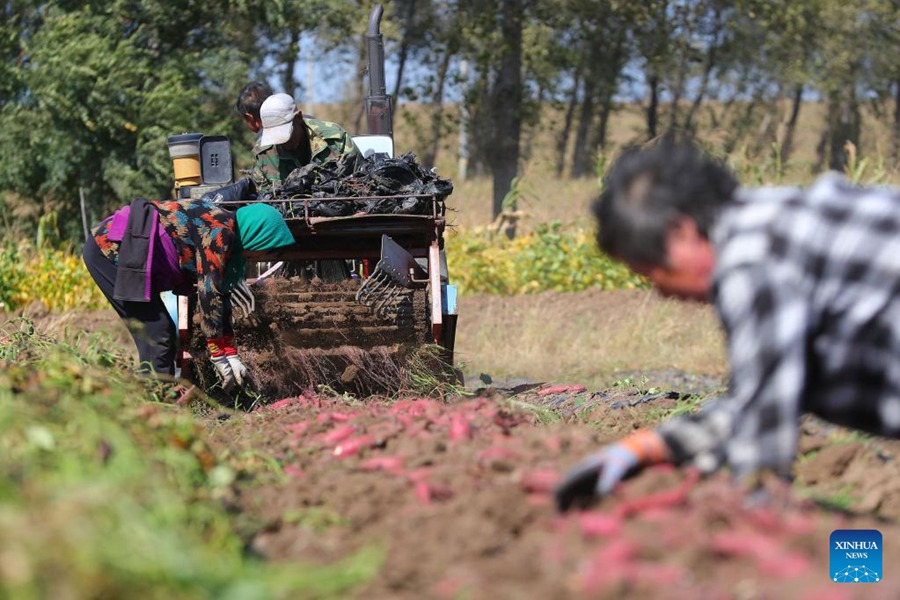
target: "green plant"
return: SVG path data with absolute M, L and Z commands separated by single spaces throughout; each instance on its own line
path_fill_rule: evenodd
M 401 392 L 411 392 L 422 395 L 441 398 L 472 395 L 463 385 L 460 373 L 446 360 L 445 351 L 442 347 L 434 344 L 429 344 L 416 349 L 407 359 L 405 371 L 402 375 L 403 383 L 401 387 Z
M 512 398 L 505 401 L 506 405 L 513 409 L 527 412 L 533 415 L 537 422 L 544 425 L 560 422 L 563 418 L 559 412 L 545 406 L 534 404 Z
M 88 351 L 37 333 L 28 319 L 15 319 L 0 328 L 0 504 L 3 508 L 0 529 L 4 547 L 0 597 L 284 598 L 342 596 L 375 573 L 382 560 L 383 551 L 369 547 L 339 563 L 328 567 L 266 565 L 244 555 L 245 540 L 238 536 L 223 502 L 233 495 L 232 484 L 244 465 L 229 456 L 217 457 L 200 424 L 185 407 L 145 401 L 161 382 L 131 375 L 126 360 L 98 348 L 104 340 L 86 339 Z
M 852 142 L 848 141 L 844 145 L 847 161 L 844 170 L 847 177 L 855 184 L 875 184 L 884 181 L 886 174 L 884 159 L 881 155 L 876 164 L 872 165 L 868 158 L 860 158 L 856 146 Z
M 535 227 L 535 232 L 509 240 L 484 229 L 457 230 L 448 235 L 446 242 L 449 270 L 461 293 L 484 293 L 507 295 L 548 291 L 580 291 L 591 288 L 609 289 L 629 289 L 650 287 L 646 279 L 633 273 L 623 264 L 608 258 L 597 249 L 592 233 L 583 229 L 566 229 L 558 221 Z
M 324 507 L 311 506 L 306 508 L 290 510 L 282 516 L 282 521 L 286 523 L 294 524 L 317 531 L 324 531 L 333 527 L 345 527 L 351 524 L 349 520 Z
M 813 489 L 805 488 L 801 488 L 797 490 L 798 496 L 802 498 L 808 498 L 820 505 L 831 510 L 848 511 L 857 503 L 859 499 L 855 493 L 856 489 L 852 484 L 844 484 L 837 491 L 825 493 Z
M 99 308 L 107 305 L 105 299 L 85 268 L 80 256 L 70 250 L 52 247 L 45 241 L 42 246 L 34 247 L 24 244 L 17 247 L 11 243 L 0 246 L 0 301 L 4 309 L 11 310 L 25 306 L 35 301 L 42 302 L 54 310 L 66 310 L 74 308 Z
M 642 395 L 656 394 L 660 392 L 660 387 L 648 387 L 649 381 L 650 381 L 648 377 L 642 375 L 636 382 L 633 377 L 628 376 L 613 382 L 612 387 L 618 389 L 626 391 L 633 391 Z

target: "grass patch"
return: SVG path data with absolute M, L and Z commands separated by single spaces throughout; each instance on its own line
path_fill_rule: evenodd
M 532 415 L 539 424 L 544 425 L 561 422 L 563 419 L 559 412 L 547 407 L 515 399 L 509 399 L 504 402 L 510 409 L 527 412 Z
M 436 398 L 459 397 L 471 395 L 471 392 L 465 389 L 461 374 L 446 360 L 444 349 L 440 346 L 433 344 L 429 344 L 418 348 L 410 354 L 405 365 L 404 371 L 401 375 L 401 396 L 410 393 Z
M 282 517 L 282 521 L 287 524 L 295 524 L 299 526 L 319 532 L 324 531 L 332 527 L 345 527 L 350 525 L 350 521 L 342 517 L 336 513 L 324 507 L 308 507 L 308 508 L 289 510 Z
M 460 316 L 455 355 L 478 372 L 491 373 L 495 379 L 526 377 L 532 381 L 551 381 L 582 384 L 595 389 L 604 389 L 621 380 L 621 371 L 649 372 L 673 370 L 718 376 L 728 371 L 723 336 L 712 307 L 663 298 L 651 291 L 637 290 L 602 291 L 589 290 L 577 293 L 549 292 L 527 296 L 509 297 L 492 295 L 462 296 L 459 301 Z
M 859 499 L 854 493 L 856 489 L 854 485 L 850 484 L 845 484 L 841 488 L 834 492 L 825 494 L 794 486 L 799 497 L 811 500 L 825 509 L 845 512 L 850 511 Z
M 146 400 L 169 384 L 131 375 L 124 359 L 94 342 L 85 350 L 36 334 L 28 321 L 17 319 L 0 328 L 0 539 L 4 539 L 0 567 L 0 598 L 75 598 L 118 597 L 163 598 L 271 598 L 340 597 L 375 574 L 382 560 L 382 551 L 369 548 L 331 567 L 271 566 L 244 553 L 245 540 L 236 534 L 226 506 L 240 465 L 214 454 L 202 428 L 186 408 Z

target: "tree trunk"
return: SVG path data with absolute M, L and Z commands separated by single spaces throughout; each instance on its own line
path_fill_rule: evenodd
M 723 144 L 723 149 L 726 155 L 734 151 L 740 141 L 744 140 L 751 126 L 757 108 L 761 102 L 762 91 L 755 90 L 750 100 L 745 102 L 743 114 L 735 119 L 730 125 L 730 131 Z
M 578 93 L 581 84 L 582 66 L 579 64 L 574 73 L 573 84 L 566 110 L 564 119 L 564 123 L 557 140 L 556 151 L 557 149 L 555 172 L 557 177 L 562 177 L 564 171 L 566 151 L 568 144 L 574 112 L 577 103 Z
M 519 146 L 520 150 L 520 160 L 522 164 L 526 164 L 531 160 L 534 147 L 534 138 L 538 131 L 542 109 L 545 103 L 546 89 L 539 86 L 535 95 L 535 103 L 538 114 L 536 119 L 523 118 L 524 123 Z
M 895 167 L 900 163 L 900 78 L 895 83 L 893 126 L 892 131 L 892 156 Z
M 787 162 L 792 151 L 792 146 L 797 123 L 802 103 L 802 96 L 804 88 L 803 84 L 798 84 L 794 91 L 790 115 L 785 127 L 785 131 L 780 150 L 782 166 Z
M 397 79 L 394 90 L 393 95 L 394 102 L 398 102 L 400 95 L 405 66 L 408 57 L 409 49 L 409 38 L 413 25 L 416 1 L 414 0 L 408 0 L 406 4 L 406 9 L 404 31 L 398 53 L 398 62 Z
M 351 106 L 355 107 L 355 116 L 352 120 L 353 124 L 353 129 L 351 133 L 364 131 L 362 127 L 365 115 L 365 104 L 364 100 L 367 94 L 365 78 L 359 76 L 351 91 L 356 98 L 345 99 L 345 102 L 352 102 Z M 367 72 L 368 64 L 368 57 L 366 43 L 365 39 L 361 39 L 357 47 L 357 62 L 356 73 L 363 73 Z
M 684 125 L 684 129 L 689 132 L 693 131 L 695 116 L 705 98 L 709 85 L 711 74 L 716 65 L 717 49 L 719 45 L 721 13 L 717 9 L 714 16 L 712 40 L 710 42 L 707 54 L 702 77 L 698 92 L 693 102 L 685 119 Z
M 613 100 L 617 85 L 618 78 L 624 57 L 624 36 L 619 36 L 616 41 L 614 49 L 609 58 L 605 63 L 604 72 L 599 97 L 599 121 L 594 133 L 590 147 L 598 151 L 605 148 L 608 125 L 614 104 Z M 590 163 L 590 174 L 596 173 L 596 159 Z
M 828 164 L 830 169 L 841 171 L 847 166 L 848 157 L 845 148 L 846 143 L 850 142 L 859 147 L 860 127 L 861 126 L 859 108 L 853 85 L 848 85 L 842 91 L 830 94 L 828 109 Z
M 584 93 L 580 109 L 579 122 L 576 132 L 576 136 L 573 150 L 571 174 L 572 178 L 581 178 L 588 174 L 590 170 L 591 157 L 593 153 L 589 149 L 589 135 L 595 112 L 596 86 L 592 78 L 586 79 Z
M 655 74 L 648 77 L 648 83 L 649 101 L 646 113 L 647 117 L 647 125 L 648 139 L 655 139 L 658 135 L 659 105 L 659 77 Z
M 299 44 L 301 32 L 297 29 L 292 29 L 289 33 L 289 38 L 288 43 L 282 54 L 283 60 L 282 85 L 283 91 L 296 99 L 295 93 L 296 83 L 294 72 L 300 49 Z
M 678 129 L 680 110 L 680 102 L 684 92 L 685 83 L 688 77 L 689 65 L 688 49 L 685 42 L 680 42 L 678 50 L 678 63 L 676 71 L 676 78 L 672 93 L 671 110 L 670 110 L 668 130 L 672 131 Z
M 493 196 L 492 213 L 495 219 L 502 212 L 504 200 L 511 189 L 512 183 L 518 172 L 519 154 L 519 146 L 522 122 L 522 66 L 523 0 L 501 0 L 501 34 L 504 41 L 501 60 L 491 95 L 491 113 L 493 117 L 493 149 L 489 158 L 493 176 Z M 513 237 L 516 229 L 513 227 L 506 232 L 509 237 Z
M 448 49 L 444 54 L 438 69 L 438 75 L 434 94 L 432 100 L 431 135 L 431 142 L 423 157 L 423 164 L 427 167 L 434 166 L 436 162 L 441 136 L 441 131 L 443 119 L 443 97 L 447 73 L 448 71 L 452 52 Z

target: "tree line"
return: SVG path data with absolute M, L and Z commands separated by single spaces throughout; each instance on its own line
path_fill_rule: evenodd
M 608 147 L 610 125 L 626 102 L 641 106 L 642 126 L 635 143 L 672 133 L 700 137 L 711 119 L 726 133 L 719 150 L 728 154 L 753 131 L 758 149 L 777 144 L 782 161 L 790 157 L 799 114 L 813 100 L 825 107 L 817 151 L 819 168 L 842 168 L 848 160 L 846 141 L 858 146 L 867 117 L 890 129 L 889 159 L 896 165 L 900 151 L 900 6 L 899 0 L 643 0 L 388 0 L 382 25 L 395 105 L 414 102 L 428 107 L 428 122 L 421 122 L 418 151 L 424 164 L 433 164 L 445 138 L 456 133 L 461 113 L 467 117 L 470 170 L 493 177 L 493 207 L 496 215 L 530 149 L 527 139 L 548 107 L 563 115 L 555 139 L 556 172 L 561 177 L 593 176 L 598 153 Z M 373 3 L 360 0 L 135 0 L 53 1 L 5 0 L 0 3 L 0 210 L 5 225 L 29 223 L 48 210 L 58 210 L 70 236 L 79 235 L 78 192 L 110 208 L 138 195 L 162 197 L 171 193 L 171 167 L 164 138 L 183 131 L 214 131 L 247 141 L 232 104 L 240 87 L 251 79 L 266 79 L 290 94 L 300 92 L 301 39 L 312 39 L 316 53 L 339 52 L 355 57 L 357 86 L 347 94 L 365 95 L 365 27 Z

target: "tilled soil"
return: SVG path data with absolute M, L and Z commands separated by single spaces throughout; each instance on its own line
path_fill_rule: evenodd
M 431 340 L 426 290 L 396 290 L 381 312 L 359 303 L 354 299 L 360 284 L 353 280 L 331 283 L 294 277 L 268 280 L 265 286 L 254 288 L 257 309 L 249 315 L 235 314 L 234 333 L 244 363 L 253 375 L 253 391 L 270 398 L 278 398 L 325 386 L 339 393 L 345 392 L 360 396 L 395 393 L 408 384 L 411 357 Z M 190 376 L 220 400 L 226 399 L 215 391 L 216 376 L 208 361 L 195 361 Z M 193 356 L 203 356 L 207 352 L 196 314 L 191 347 Z
M 241 485 L 237 505 L 257 522 L 249 547 L 274 561 L 329 562 L 370 545 L 384 550 L 384 561 L 377 576 L 357 595 L 361 598 L 661 598 L 900 598 L 900 580 L 890 575 L 889 567 L 900 563 L 897 495 L 900 491 L 900 443 L 857 439 L 812 420 L 805 423 L 797 476 L 805 483 L 791 488 L 767 479 L 761 492 L 750 494 L 734 485 L 725 473 L 703 480 L 690 471 L 656 468 L 632 479 L 593 509 L 562 516 L 555 511 L 550 490 L 564 469 L 603 443 L 657 419 L 683 398 L 677 393 L 649 394 L 620 389 L 591 393 L 576 385 L 525 389 L 447 403 L 426 399 L 358 402 L 306 395 L 287 399 L 251 413 L 233 417 L 215 429 L 214 440 L 236 453 L 257 449 L 276 456 L 286 477 L 277 481 L 250 480 Z M 840 528 L 876 528 L 884 533 L 886 578 L 878 584 L 850 585 L 829 581 L 829 534 Z M 850 497 L 850 511 L 824 508 L 802 496 L 829 497 L 837 491 Z
M 635 477 L 593 509 L 563 517 L 555 512 L 549 491 L 561 472 L 603 444 L 690 406 L 722 389 L 723 382 L 711 376 L 694 377 L 673 371 L 650 374 L 649 381 L 663 390 L 616 389 L 589 392 L 578 386 L 538 386 L 524 382 L 509 390 L 477 390 L 477 398 L 390 400 L 304 394 L 209 424 L 218 449 L 254 464 L 238 480 L 234 501 L 249 548 L 272 560 L 328 563 L 362 548 L 379 548 L 384 558 L 377 575 L 356 596 L 362 598 L 768 598 L 824 599 L 900 597 L 900 581 L 891 570 L 900 560 L 900 442 L 867 437 L 811 419 L 803 419 L 793 488 L 767 481 L 763 497 L 735 487 L 724 473 L 701 481 L 680 470 L 655 469 Z M 854 585 L 830 583 L 828 535 L 838 528 L 874 528 L 883 532 L 885 579 L 879 583 Z M 59 333 L 106 329 L 127 347 L 130 340 L 113 311 L 47 314 L 26 310 L 41 330 Z M 275 456 L 269 475 L 261 475 L 257 464 Z

